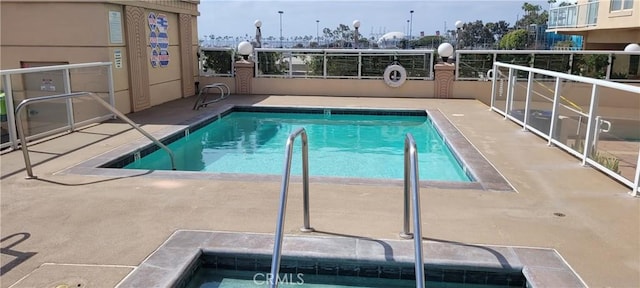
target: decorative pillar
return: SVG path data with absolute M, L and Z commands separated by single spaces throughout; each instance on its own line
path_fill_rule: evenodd
M 132 112 L 143 110 L 151 106 L 150 95 L 150 84 L 148 67 L 149 59 L 147 52 L 148 43 L 147 45 L 148 38 L 146 30 L 148 25 L 147 16 L 143 8 L 131 6 L 125 6 L 124 10 L 125 14 L 125 21 L 127 50 L 129 71 L 129 89 L 131 97 L 131 106 Z
M 198 59 L 193 55 L 192 32 L 192 16 L 188 14 L 179 14 L 179 33 L 180 37 L 179 42 L 180 47 L 182 90 L 182 97 L 194 96 L 196 92 L 195 90 L 193 70 L 194 63 Z
M 453 85 L 455 65 L 456 64 L 446 63 L 435 64 L 435 74 L 434 97 L 437 98 L 453 98 Z
M 249 60 L 241 60 L 234 63 L 235 67 L 235 87 L 236 89 L 235 94 L 239 94 L 244 95 L 252 94 L 252 83 L 254 71 L 254 67 L 255 63 Z

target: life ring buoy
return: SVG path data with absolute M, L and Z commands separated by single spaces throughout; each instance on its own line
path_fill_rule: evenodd
M 405 68 L 400 65 L 394 64 L 388 66 L 385 70 L 383 76 L 384 82 L 390 87 L 397 88 L 404 84 L 407 78 L 407 73 Z

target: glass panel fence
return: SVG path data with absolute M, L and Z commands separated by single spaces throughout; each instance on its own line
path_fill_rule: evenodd
M 281 76 L 287 74 L 288 66 L 287 56 L 280 52 L 263 51 L 259 51 L 257 54 L 258 61 L 257 64 L 258 71 L 257 75 L 270 76 Z
M 11 75 L 13 102 L 14 110 L 20 102 L 26 99 L 44 96 L 56 95 L 65 93 L 65 89 L 62 70 L 55 71 L 35 72 Z M 22 110 L 20 114 L 15 116 L 23 121 L 25 134 L 26 137 L 63 128 L 68 126 L 67 100 L 56 100 L 54 101 L 31 104 Z
M 83 63 L 67 65 L 54 65 L 36 66 L 29 68 L 2 70 L 2 88 L 0 92 L 1 127 L 1 147 L 17 147 L 17 134 L 15 122 L 20 121 L 23 125 L 25 135 L 29 140 L 43 137 L 75 129 L 77 125 L 84 125 L 111 118 L 111 113 L 89 98 L 53 100 L 41 102 L 33 102 L 21 109 L 19 114 L 14 115 L 18 106 L 23 100 L 55 95 L 62 95 L 74 92 L 92 92 L 101 96 L 107 103 L 111 103 L 113 87 L 111 71 L 111 63 L 106 62 L 100 63 Z
M 548 80 L 540 81 L 541 75 L 537 73 L 534 73 L 533 78 L 534 81 L 530 84 L 531 90 L 527 124 L 546 135 L 548 135 L 550 131 L 552 115 L 555 86 L 555 78 L 552 80 Z M 521 85 L 527 85 L 526 81 Z
M 358 76 L 358 55 L 338 54 L 327 54 L 327 77 L 338 78 L 352 78 Z
M 640 54 L 631 52 L 613 51 L 562 51 L 540 50 L 468 50 L 466 51 L 457 51 L 456 68 L 456 80 L 482 80 L 493 63 L 493 54 L 499 63 L 500 62 L 536 68 L 598 79 L 610 79 L 619 82 L 640 82 Z M 526 73 L 520 71 L 517 77 L 525 79 Z M 554 78 L 544 75 L 539 75 L 539 78 Z
M 459 56 L 458 79 L 464 80 L 465 79 L 471 79 L 475 80 L 480 79 L 484 79 L 488 70 L 492 68 L 494 54 L 490 53 L 481 53 L 477 54 L 465 53 L 460 53 Z
M 397 57 L 398 63 L 406 69 L 407 73 L 407 78 L 412 79 L 424 79 L 430 77 L 431 71 L 430 66 L 430 55 L 398 55 Z
M 394 56 L 392 55 L 366 54 L 363 54 L 361 60 L 362 58 L 361 74 L 363 78 L 382 78 L 384 74 L 386 67 L 393 64 L 394 60 Z
M 532 61 L 532 54 L 496 54 L 496 61 L 511 64 L 524 66 L 529 67 Z M 518 78 L 522 78 L 526 79 L 528 77 L 528 73 L 526 71 L 516 70 Z
M 559 72 L 566 73 L 570 70 L 570 64 L 569 66 L 571 55 L 569 54 L 535 54 L 533 60 L 533 67 L 546 70 Z M 538 78 L 553 78 L 541 74 L 540 73 Z
M 109 67 L 105 66 L 101 66 L 97 67 L 92 67 L 69 69 L 71 92 L 91 92 L 96 94 L 109 104 L 109 83 L 104 79 L 107 79 L 109 71 Z M 90 97 L 83 97 L 72 99 L 73 107 L 73 115 L 75 123 L 83 122 L 89 120 L 99 117 L 108 115 L 112 112 L 109 111 Z
M 232 64 L 234 60 L 234 52 L 232 49 L 210 50 L 211 49 L 203 50 L 200 59 L 201 70 L 204 75 L 219 76 L 233 76 L 233 69 Z
M 561 84 L 561 92 L 558 98 L 559 99 L 557 129 L 554 138 L 576 153 L 582 153 L 583 143 L 586 136 L 589 117 L 589 109 L 591 98 L 592 85 L 590 84 L 564 80 Z M 552 90 L 549 94 L 553 95 Z
M 530 130 L 548 139 L 550 143 L 554 144 L 595 167 L 613 178 L 637 191 L 638 182 L 637 178 L 640 144 L 640 101 L 636 101 L 640 92 L 636 86 L 548 71 L 542 71 L 535 68 L 513 66 L 495 62 L 496 70 L 501 71 L 500 67 L 525 72 L 536 70 L 530 81 L 517 81 L 509 88 L 513 93 L 513 102 L 505 103 L 496 91 L 492 107 L 494 111 L 502 112 L 502 105 L 508 105 L 506 109 L 512 119 L 522 123 L 525 119 Z M 526 96 L 523 109 L 522 85 L 529 86 L 530 95 L 528 105 Z M 499 82 L 504 76 L 496 78 L 493 91 L 498 90 Z M 540 74 L 562 81 L 546 80 Z M 512 75 L 520 74 L 512 70 Z M 590 103 L 594 98 L 598 103 Z
M 639 94 L 602 87 L 598 90 L 600 95 L 597 111 L 596 122 L 594 129 L 593 148 L 588 157 L 598 163 L 615 173 L 630 181 L 634 181 L 634 176 L 639 155 L 638 154 L 640 147 L 640 113 L 640 101 L 623 101 L 626 99 L 637 98 Z
M 278 51 L 259 49 L 256 52 L 257 64 L 257 77 L 317 77 L 340 78 L 356 78 L 361 79 L 382 78 L 385 70 L 389 65 L 396 64 L 402 65 L 406 70 L 408 79 L 430 79 L 432 75 L 433 50 L 400 50 L 396 51 L 386 50 L 310 49 L 278 49 Z
M 495 87 L 494 96 L 493 107 L 498 110 L 504 112 L 506 104 L 506 100 L 508 91 L 509 84 L 508 81 L 509 69 L 504 67 L 497 67 L 496 70 L 497 70 Z
M 626 80 L 630 82 L 640 82 L 640 55 L 622 54 L 613 54 L 612 59 L 610 79 L 615 80 Z
M 323 77 L 324 53 L 304 52 L 296 52 L 292 54 L 291 62 L 292 60 L 292 77 Z
M 571 74 L 576 75 L 593 78 L 600 79 L 605 79 L 607 75 L 608 61 L 609 55 L 605 54 L 574 54 L 571 69 Z
M 511 98 L 511 102 L 508 108 L 507 113 L 520 121 L 524 121 L 524 115 L 526 99 L 527 89 L 526 77 L 525 80 L 516 80 L 513 89 L 512 88 L 513 93 Z

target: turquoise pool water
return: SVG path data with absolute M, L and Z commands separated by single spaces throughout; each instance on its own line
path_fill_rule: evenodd
M 228 173 L 282 175 L 285 143 L 290 133 L 299 127 L 304 127 L 308 133 L 309 153 L 309 168 L 310 176 L 321 176 L 354 178 L 403 179 L 403 164 L 404 140 L 406 133 L 412 133 L 416 141 L 419 155 L 420 179 L 425 180 L 470 182 L 471 180 L 436 130 L 427 116 L 365 115 L 318 113 L 233 112 L 167 145 L 176 154 L 177 170 Z M 132 169 L 170 170 L 170 161 L 165 151 L 157 150 L 123 167 Z M 301 150 L 300 139 L 296 139 L 292 168 L 292 175 L 301 175 Z

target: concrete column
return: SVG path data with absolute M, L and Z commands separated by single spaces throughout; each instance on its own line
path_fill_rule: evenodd
M 193 54 L 192 43 L 192 16 L 189 14 L 179 14 L 179 34 L 180 36 L 179 40 L 180 50 L 182 90 L 182 97 L 194 96 L 196 92 L 194 82 L 193 67 L 197 57 Z
M 435 79 L 434 92 L 434 98 L 453 98 L 453 85 L 455 65 L 456 64 L 446 63 L 435 64 L 435 74 L 434 81 Z
M 142 7 L 126 6 L 124 8 L 125 19 L 126 37 L 128 61 L 129 87 L 131 98 L 131 111 L 135 112 L 143 110 L 151 106 L 150 93 L 149 64 L 149 57 L 147 53 L 148 43 L 147 30 L 148 24 L 147 15 Z
M 235 94 L 239 94 L 244 95 L 252 94 L 252 82 L 254 74 L 254 67 L 255 63 L 253 61 L 241 60 L 235 62 Z

